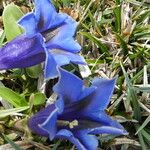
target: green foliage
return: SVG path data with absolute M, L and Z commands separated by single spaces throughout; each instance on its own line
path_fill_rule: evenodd
M 81 32 L 79 33 L 85 36 L 91 40 L 89 41 L 95 42 L 93 43 L 97 44 L 100 49 L 100 52 L 103 53 L 108 53 L 108 47 L 106 45 L 102 44 L 102 42 L 98 39 L 92 35 L 86 32 Z
M 21 96 L 19 96 L 21 95 L 15 92 L 10 89 L 3 86 L 0 86 L 0 95 L 3 99 L 7 101 L 15 107 L 19 107 L 26 106 L 28 105 L 27 101 Z
M 16 113 L 26 110 L 30 107 L 26 106 L 25 107 L 21 107 L 17 108 L 4 110 L 0 110 L 0 118 L 3 118 L 10 115 L 16 115 Z
M 18 26 L 17 22 L 23 15 L 22 11 L 15 5 L 13 4 L 9 4 L 11 5 L 7 5 L 4 10 L 3 13 L 2 17 L 3 19 L 5 34 L 8 41 L 12 40 L 13 39 L 17 36 L 21 34 L 23 31 L 19 25 Z
M 39 76 L 42 72 L 42 70 L 41 65 L 37 65 L 35 66 L 31 66 L 33 67 L 26 68 L 27 74 L 32 78 L 38 78 Z
M 39 93 L 31 94 L 30 99 L 32 101 L 33 105 L 37 106 L 35 105 L 41 105 L 45 103 L 46 98 L 45 94 L 38 92 Z

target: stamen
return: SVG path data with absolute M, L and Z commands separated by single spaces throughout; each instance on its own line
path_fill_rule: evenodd
M 69 126 L 70 129 L 75 128 L 73 127 L 78 126 L 78 121 L 77 120 L 73 120 L 72 122 L 61 120 L 57 120 L 58 127 L 59 126 Z
M 69 126 L 71 129 L 75 127 L 76 126 L 78 126 L 78 122 L 79 121 L 75 120 L 71 122 L 70 121 Z

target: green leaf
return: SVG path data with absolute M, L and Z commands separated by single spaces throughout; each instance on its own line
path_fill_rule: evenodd
M 62 0 L 63 4 L 63 6 L 69 6 L 70 2 L 70 0 Z
M 137 132 L 136 133 L 136 134 L 142 130 L 150 121 L 150 116 L 147 117 L 147 118 L 139 128 Z
M 22 150 L 19 146 L 7 137 L 6 135 L 2 134 L 5 140 L 16 150 Z
M 143 136 L 141 132 L 139 132 L 138 135 L 139 139 L 142 149 L 143 150 L 148 150 L 147 147 L 147 146 L 144 140 Z
M 102 53 L 108 53 L 108 47 L 105 45 L 98 39 L 90 34 L 86 32 L 81 32 L 79 33 L 88 38 L 93 42 L 101 49 Z
M 123 50 L 125 55 L 129 54 L 128 53 L 128 49 L 127 44 L 124 40 L 119 34 L 115 33 L 116 36 L 120 43 L 120 47 L 121 46 Z
M 150 93 L 150 87 L 135 87 L 135 90 L 143 92 Z
M 143 129 L 141 132 L 143 136 L 147 141 L 148 144 L 150 144 L 150 135 L 147 131 Z
M 3 86 L 0 86 L 0 95 L 2 98 L 10 103 L 15 107 L 28 106 L 28 104 L 24 98 L 17 93 L 10 89 Z
M 141 131 L 137 133 L 139 134 L 138 135 L 139 139 L 142 149 L 143 150 L 147 150 L 148 149 L 146 143 L 145 143 L 143 135 Z M 135 125 L 136 131 L 139 127 L 139 125 Z
M 0 118 L 3 118 L 10 115 L 16 115 L 14 114 L 28 109 L 29 107 L 30 106 L 26 106 L 24 107 L 16 108 L 4 110 L 0 110 Z
M 5 34 L 8 41 L 12 40 L 13 39 L 17 36 L 21 34 L 23 31 L 19 25 L 18 26 L 17 22 L 23 15 L 22 11 L 15 5 L 13 4 L 9 4 L 11 5 L 7 5 L 4 9 L 2 17 L 3 18 L 4 28 Z
M 101 64 L 105 62 L 103 60 L 91 59 L 86 59 L 87 64 L 90 65 L 92 64 L 93 66 L 96 62 L 96 64 Z
M 115 30 L 120 33 L 121 29 L 121 6 L 116 6 L 118 7 L 114 8 L 115 24 Z M 118 2 L 119 4 L 119 1 Z
M 42 70 L 41 65 L 37 65 L 30 67 L 26 68 L 27 74 L 32 78 L 38 78 L 40 73 L 42 72 Z
M 57 140 L 59 141 L 55 143 L 53 148 L 51 149 L 53 150 L 57 150 L 59 145 L 60 145 L 62 141 L 61 140 Z
M 31 95 L 33 101 L 33 105 L 40 105 L 45 103 L 46 99 L 46 98 L 45 94 L 39 92 Z
M 128 76 L 128 75 L 125 70 L 121 62 L 121 66 L 123 73 L 124 74 L 127 85 L 128 90 L 126 91 L 128 92 L 127 95 L 128 98 L 132 104 L 132 105 L 134 112 L 135 119 L 139 121 L 141 120 L 141 113 L 140 108 L 137 97 L 134 87 L 133 87 L 131 82 Z

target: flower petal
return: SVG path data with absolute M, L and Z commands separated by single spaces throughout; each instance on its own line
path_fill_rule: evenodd
M 92 131 L 88 132 L 91 134 L 108 134 L 123 135 L 127 135 L 128 134 L 125 129 L 122 129 L 109 126 L 100 126 L 102 127 L 98 127 L 90 130 Z
M 58 65 L 60 66 L 68 64 L 71 62 L 77 64 L 85 64 L 85 61 L 83 57 L 77 54 L 75 54 L 61 50 L 55 49 L 51 50 L 50 49 L 51 56 L 52 54 L 54 58 Z
M 58 116 L 57 108 L 54 109 L 54 110 L 50 112 L 46 120 L 44 121 L 46 122 L 44 122 L 39 126 L 50 134 L 49 135 L 50 140 L 53 140 L 54 136 L 55 137 L 57 130 L 57 114 Z
M 93 80 L 93 82 L 92 86 L 94 86 L 98 88 L 90 95 L 86 98 L 87 103 L 87 107 L 86 105 L 85 110 L 86 112 L 95 111 L 95 112 L 98 111 L 106 109 L 106 108 L 108 105 L 114 89 L 116 78 L 112 79 L 113 80 L 100 79 L 96 78 L 98 79 Z
M 35 133 L 39 134 L 39 135 L 48 137 L 49 135 L 47 131 L 43 129 L 40 125 L 46 121 L 48 117 L 56 111 L 56 109 L 55 105 L 50 105 L 40 111 L 29 119 L 28 125 L 31 130 Z
M 93 131 L 93 132 L 88 132 L 94 134 L 94 132 L 95 130 L 95 134 L 107 133 L 108 134 L 127 134 L 127 133 L 122 125 L 116 121 L 112 119 L 103 111 L 96 112 L 94 113 L 81 112 L 83 111 L 79 112 L 78 113 L 79 117 L 80 116 L 79 124 L 78 128 L 81 128 L 83 130 L 89 130 L 89 129 Z M 112 127 L 112 131 L 111 133 L 111 129 Z M 87 120 L 84 120 L 85 119 Z
M 48 27 L 46 28 L 51 29 L 53 29 L 58 27 L 63 24 L 64 24 L 65 21 L 68 17 L 68 15 L 64 13 L 57 13 L 57 14 L 53 16 L 51 21 L 50 22 Z
M 26 35 L 31 36 L 35 35 L 37 31 L 37 21 L 36 21 L 34 13 L 29 13 L 25 15 L 17 22 L 25 29 L 25 31 Z
M 94 112 L 94 109 L 92 113 L 91 111 L 89 112 L 83 110 L 85 109 L 83 109 L 79 112 L 78 112 L 81 118 L 84 118 L 90 121 L 96 122 L 102 125 L 111 126 L 117 128 L 123 129 L 122 125 L 121 125 L 116 121 L 114 120 L 103 111 Z
M 94 118 L 90 119 L 87 117 L 80 117 L 82 118 L 78 119 L 78 126 L 76 126 L 75 125 L 74 130 L 78 130 L 78 131 L 90 134 L 109 134 L 126 135 L 127 133 L 123 126 L 116 121 L 111 119 L 112 118 L 108 117 L 109 123 L 103 122 L 106 121 L 106 118 L 104 121 L 100 118 L 100 120 L 98 121 L 94 121 Z M 102 121 L 100 121 L 101 119 Z
M 75 137 L 71 131 L 64 129 L 60 130 L 58 133 L 57 131 L 56 138 L 60 138 L 68 140 L 76 146 L 78 150 L 87 150 L 81 142 Z
M 46 79 L 53 78 L 57 77 L 58 76 L 58 72 L 56 68 L 57 68 L 57 64 L 53 57 L 49 52 L 45 51 L 46 53 L 45 67 L 44 71 L 44 75 Z
M 40 63 L 45 60 L 45 52 L 43 46 L 43 40 L 40 34 L 37 34 L 37 35 L 31 38 L 26 37 L 28 36 L 22 35 L 16 38 L 10 42 L 0 49 L 0 70 L 5 69 L 19 68 L 23 68 L 35 65 L 39 63 Z
M 67 16 L 63 14 L 59 14 L 57 13 L 55 8 L 51 2 L 50 0 L 35 0 L 35 15 L 36 19 L 38 22 L 37 26 L 40 32 L 44 31 L 51 28 L 54 28 L 59 25 L 63 23 Z
M 59 27 L 59 32 L 50 40 L 46 43 L 48 49 L 59 49 L 67 51 L 74 53 L 76 53 L 80 51 L 81 50 L 81 46 L 75 41 L 73 37 L 75 33 L 77 25 L 77 23 L 70 17 L 68 17 L 63 25 Z
M 98 141 L 96 137 L 97 136 L 86 134 L 88 133 L 81 132 L 77 132 L 76 135 L 75 135 L 84 146 L 86 149 L 87 150 L 96 150 L 98 145 Z
M 71 103 L 78 101 L 78 98 L 82 90 L 83 85 L 83 81 L 74 75 L 68 72 L 63 69 L 59 68 L 60 78 L 57 84 L 55 85 L 53 89 L 54 91 L 55 92 L 59 94 L 64 99 L 64 103 L 66 104 Z
M 83 99 L 94 92 L 96 89 L 96 87 L 92 86 L 90 87 L 86 88 L 88 87 L 84 87 L 82 92 L 79 98 L 80 100 Z M 80 105 L 80 104 L 79 103 L 79 105 Z
M 74 54 L 67 52 L 59 50 L 50 50 L 49 52 L 46 50 L 45 49 L 46 55 L 45 70 L 45 78 L 54 78 L 58 76 L 57 66 L 61 66 L 69 64 L 71 62 L 75 63 L 76 64 L 85 64 L 85 61 L 83 57 L 77 54 Z
M 63 97 L 59 97 L 55 102 L 55 106 L 58 108 L 58 112 L 59 114 L 63 113 L 64 109 L 64 102 L 62 98 Z

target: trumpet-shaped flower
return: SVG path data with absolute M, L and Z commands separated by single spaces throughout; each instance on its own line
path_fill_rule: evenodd
M 34 12 L 31 12 L 25 15 L 20 19 L 18 23 L 24 28 L 25 32 L 24 34 L 20 36 L 13 40 L 5 46 L 1 50 L 0 56 L 2 56 L 2 60 L 0 57 L 0 65 L 1 63 L 0 69 L 22 68 L 34 65 L 40 63 L 45 60 L 45 77 L 47 78 L 51 77 L 52 78 L 58 76 L 58 73 L 56 67 L 57 65 L 60 66 L 68 64 L 71 62 L 78 64 L 85 64 L 83 57 L 78 54 L 81 48 L 79 44 L 74 40 L 74 35 L 76 30 L 77 24 L 71 17 L 66 14 L 62 13 L 57 13 L 53 5 L 50 0 L 35 0 L 35 8 Z
M 109 80 L 98 78 L 93 80 L 91 87 L 85 87 L 82 80 L 75 76 L 67 72 L 62 69 L 59 69 L 60 77 L 59 81 L 54 87 L 54 92 L 58 94 L 58 98 L 54 104 L 49 105 L 44 109 L 39 112 L 29 119 L 29 125 L 30 128 L 33 132 L 43 136 L 49 137 L 51 140 L 55 138 L 59 138 L 66 139 L 75 144 L 78 150 L 96 150 L 98 145 L 98 141 L 95 134 L 100 134 L 104 133 L 107 134 L 126 135 L 127 133 L 121 125 L 106 114 L 105 111 L 110 101 L 113 91 L 116 79 Z

